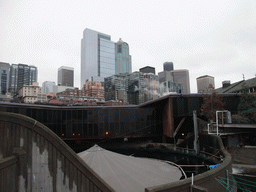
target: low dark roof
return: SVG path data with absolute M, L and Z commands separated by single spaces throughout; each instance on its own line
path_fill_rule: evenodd
M 256 87 L 256 78 L 253 78 L 251 79 L 239 81 L 229 85 L 229 86 L 224 88 L 222 87 L 214 90 L 218 93 L 233 93 L 239 91 L 243 89 L 243 86 L 245 86 L 249 88 Z

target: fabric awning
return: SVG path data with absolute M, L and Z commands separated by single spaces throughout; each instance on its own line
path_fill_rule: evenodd
M 173 182 L 177 181 L 181 178 L 182 174 L 179 168 L 158 160 L 145 158 L 139 158 L 131 156 L 127 156 L 109 151 L 102 148 L 97 145 L 95 145 L 87 150 L 78 154 L 98 175 L 116 191 L 128 191 L 126 192 L 142 191 L 144 192 L 145 188 Z

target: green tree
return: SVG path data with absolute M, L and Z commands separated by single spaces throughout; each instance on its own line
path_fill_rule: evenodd
M 249 93 L 249 88 L 244 85 L 242 87 L 242 91 L 239 104 L 238 106 L 238 110 L 237 114 L 231 116 L 234 123 L 256 123 L 256 95 L 252 93 Z
M 219 110 L 224 110 L 224 105 L 225 105 L 222 100 L 222 96 L 217 93 L 217 92 L 214 91 L 210 94 L 204 94 L 203 97 L 204 102 L 202 106 L 201 107 L 201 115 L 204 116 L 209 120 L 214 122 L 216 118 L 216 111 Z

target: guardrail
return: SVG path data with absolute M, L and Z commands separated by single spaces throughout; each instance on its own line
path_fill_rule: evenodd
M 165 192 L 169 191 L 176 192 L 183 192 L 200 191 L 217 192 L 215 191 L 222 192 L 226 192 L 226 187 L 222 186 L 218 181 L 219 178 L 227 178 L 229 181 L 229 177 L 232 170 L 231 156 L 224 148 L 221 138 L 215 135 L 210 135 L 204 134 L 199 137 L 201 142 L 205 140 L 205 144 L 212 143 L 214 144 L 221 155 L 223 157 L 223 161 L 220 165 L 215 168 L 203 173 L 190 178 L 178 181 L 173 183 L 147 188 L 144 190 L 147 192 Z M 192 151 L 194 150 L 189 150 Z

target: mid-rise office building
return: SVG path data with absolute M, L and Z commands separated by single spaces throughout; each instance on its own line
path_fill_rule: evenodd
M 58 69 L 58 85 L 61 86 L 68 86 L 73 87 L 74 85 L 74 69 L 73 67 L 69 67 L 63 66 Z
M 121 37 L 117 43 L 115 43 L 115 74 L 124 73 L 130 73 L 132 72 L 131 57 L 129 54 L 129 45 L 125 42 L 121 40 Z
M 160 91 L 161 95 L 164 95 L 170 93 L 190 93 L 189 76 L 188 70 L 173 70 L 173 63 L 171 62 L 165 62 L 163 65 L 164 71 L 158 73 L 160 86 Z
M 9 85 L 9 93 L 10 91 L 12 95 L 14 95 L 18 94 L 19 89 L 20 89 L 25 85 L 31 85 L 35 82 L 37 82 L 37 69 L 35 66 L 31 66 L 24 64 L 12 64 L 10 68 Z
M 43 81 L 42 87 L 43 93 L 47 93 L 45 94 L 50 93 L 52 92 L 53 94 L 53 87 L 56 86 L 55 82 L 51 81 L 45 81 L 44 83 Z
M 111 41 L 111 36 L 95 31 L 86 28 L 83 33 L 83 37 L 81 41 L 81 87 L 85 84 L 86 80 L 94 79 L 93 80 L 93 81 L 97 81 L 104 82 L 104 78 L 115 74 L 115 43 Z
M 69 88 L 61 92 L 57 92 L 59 93 L 55 94 L 61 98 L 63 96 L 71 98 L 76 98 L 83 97 L 87 96 L 85 95 L 85 91 L 83 90 L 79 90 L 79 88 L 77 88 L 71 89 Z
M 197 81 L 197 89 L 198 93 L 205 93 L 209 92 L 213 90 L 215 86 L 214 79 L 214 77 L 206 75 L 202 76 L 201 76 L 196 79 Z
M 53 85 L 53 91 L 51 92 L 56 93 L 57 93 L 65 91 L 67 89 L 74 89 L 74 87 L 67 86 L 63 86 Z
M 117 74 L 107 78 L 105 78 L 104 86 L 105 90 L 105 97 L 106 101 L 109 100 L 120 100 L 124 102 L 127 102 L 131 104 L 138 104 L 151 100 L 158 98 L 159 94 L 159 81 L 158 76 L 152 73 L 132 72 L 134 73 L 129 73 Z
M 174 82 L 172 81 L 167 81 L 160 83 L 160 95 L 164 95 L 170 93 L 184 93 L 184 88 L 183 84 Z
M 155 74 L 155 68 L 154 67 L 146 66 L 147 67 L 140 68 L 139 71 L 143 73 L 151 73 Z
M 158 73 L 159 79 L 159 83 L 168 82 L 169 81 L 173 82 L 173 77 L 171 73 L 169 72 L 171 71 L 163 71 Z
M 1 94 L 5 95 L 8 91 L 9 81 L 9 74 L 10 64 L 8 63 L 0 62 L 0 96 Z
M 105 78 L 104 83 L 105 95 L 105 99 L 106 101 L 113 100 L 117 101 L 120 100 L 124 102 L 128 102 L 128 97 L 127 93 L 128 89 L 128 81 L 129 73 L 118 73 L 118 74 Z
M 174 70 L 170 71 L 170 73 L 173 77 L 173 82 L 183 84 L 184 88 L 184 92 L 185 94 L 189 94 L 190 92 L 190 84 L 189 75 L 189 71 L 185 69 L 181 69 L 177 70 Z
M 97 81 L 86 81 L 84 85 L 83 84 L 83 89 L 85 92 L 85 96 L 87 96 L 91 98 L 99 99 L 103 99 L 105 98 L 104 93 L 104 87 L 103 87 L 101 82 Z

